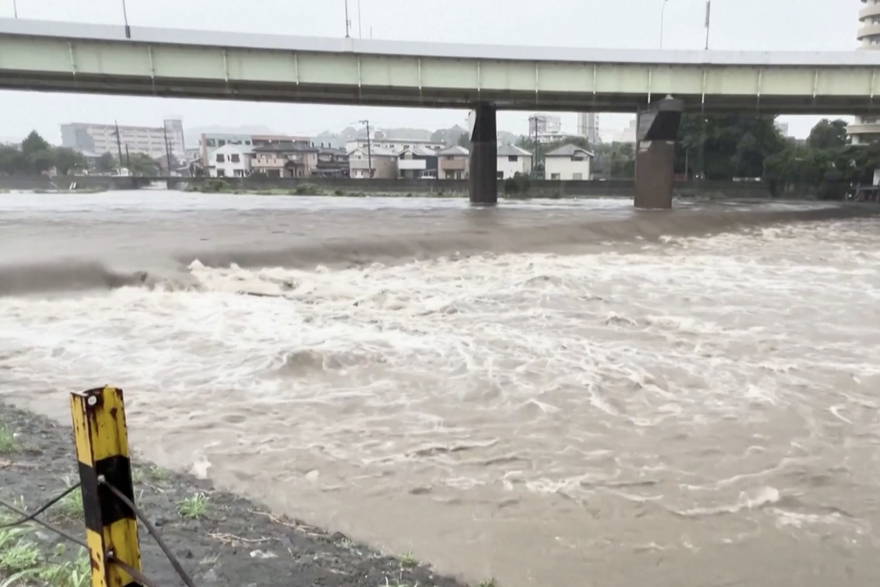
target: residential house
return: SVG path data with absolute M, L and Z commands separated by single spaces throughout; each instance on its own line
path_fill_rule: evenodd
M 317 166 L 313 174 L 322 177 L 348 177 L 350 172 L 349 161 L 349 156 L 345 149 L 327 148 L 319 148 L 317 156 Z
M 497 179 L 505 179 L 512 178 L 518 174 L 527 176 L 531 173 L 533 162 L 533 155 L 528 151 L 511 144 L 505 144 L 497 148 Z
M 436 151 L 427 147 L 418 146 L 406 148 L 397 155 L 398 176 L 402 179 L 410 179 L 433 178 L 437 178 L 438 157 Z
M 371 147 L 369 150 L 365 148 L 359 148 L 349 153 L 350 177 L 354 179 L 393 179 L 397 177 L 397 154 L 393 151 L 387 149 Z
M 246 177 L 250 175 L 252 167 L 251 165 L 252 151 L 250 147 L 240 146 L 228 144 L 213 151 L 209 164 L 208 171 L 209 176 L 214 177 L 226 177 L 230 178 L 239 177 Z
M 254 174 L 258 173 L 271 177 L 288 178 L 312 176 L 317 167 L 318 149 L 301 142 L 280 142 L 264 144 L 253 148 L 253 157 L 251 163 Z
M 470 154 L 468 149 L 460 146 L 454 146 L 442 150 L 437 153 L 438 159 L 438 179 L 467 179 L 469 176 Z
M 566 181 L 575 180 L 589 180 L 591 176 L 591 165 L 594 154 L 585 149 L 573 144 L 568 144 L 544 154 L 545 174 L 545 179 Z

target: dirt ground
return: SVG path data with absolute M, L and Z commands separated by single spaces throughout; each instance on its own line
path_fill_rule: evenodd
M 345 536 L 272 514 L 257 504 L 234 495 L 214 489 L 209 482 L 159 469 L 135 456 L 133 460 L 136 499 L 199 587 L 318 586 L 337 587 L 466 587 L 454 578 L 437 576 L 430 567 L 408 558 L 396 558 L 383 555 L 368 546 L 354 542 Z M 76 462 L 71 429 L 44 418 L 0 403 L 0 428 L 14 434 L 16 449 L 0 454 L 0 497 L 6 502 L 23 499 L 29 512 L 61 492 L 68 481 L 76 481 Z M 160 587 L 183 584 L 144 528 L 139 530 L 143 573 Z M 208 496 L 205 518 L 185 519 L 178 511 L 180 502 L 201 492 Z M 81 525 L 70 521 L 57 524 L 79 537 L 85 537 Z M 56 537 L 40 529 L 36 534 L 50 550 L 55 547 Z

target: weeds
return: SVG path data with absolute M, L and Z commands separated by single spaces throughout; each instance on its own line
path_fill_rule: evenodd
M 85 587 L 90 584 L 91 572 L 91 565 L 86 549 L 80 548 L 75 560 L 64 560 L 66 549 L 60 544 L 49 559 L 43 558 L 39 545 L 28 539 L 32 529 L 24 527 L 17 527 L 11 529 L 0 531 L 0 573 L 7 577 L 0 585 L 0 587 L 8 587 L 38 584 L 53 587 Z
M 52 508 L 55 515 L 54 517 L 69 521 L 80 521 L 84 519 L 84 513 L 82 495 L 82 491 L 73 491 L 67 495 Z M 64 479 L 68 488 L 72 485 L 70 478 Z
M 407 568 L 413 568 L 418 566 L 419 562 L 413 555 L 411 551 L 409 551 L 400 556 L 400 563 L 402 567 Z
M 13 434 L 4 427 L 0 426 L 0 454 L 15 452 L 19 448 Z
M 494 577 L 479 583 L 478 587 L 497 587 L 497 583 Z
M 178 504 L 178 513 L 183 517 L 189 519 L 199 519 L 203 518 L 207 515 L 208 503 L 208 497 L 203 493 L 198 493 L 186 498 Z

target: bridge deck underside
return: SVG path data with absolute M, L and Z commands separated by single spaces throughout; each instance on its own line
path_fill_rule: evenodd
M 443 108 L 469 108 L 480 102 L 495 103 L 500 110 L 594 111 L 633 113 L 665 95 L 642 92 L 590 92 L 478 89 L 433 87 L 413 88 L 394 86 L 300 83 L 173 78 L 57 72 L 13 71 L 0 69 L 0 88 L 14 90 L 209 99 L 276 102 Z M 824 95 L 816 96 L 736 94 L 680 94 L 674 96 L 683 101 L 686 112 L 726 113 L 847 114 L 867 115 L 880 113 L 880 101 L 866 95 Z

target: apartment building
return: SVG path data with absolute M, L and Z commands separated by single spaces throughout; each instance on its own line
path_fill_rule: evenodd
M 124 152 L 146 154 L 153 158 L 165 157 L 168 151 L 174 158 L 184 160 L 186 152 L 182 121 L 178 120 L 166 120 L 162 127 L 148 127 L 108 124 L 70 123 L 61 125 L 62 146 L 81 152 L 88 152 L 100 155 L 109 153 L 117 157 L 120 150 Z
M 359 138 L 351 140 L 346 143 L 346 150 L 350 153 L 357 149 L 382 149 L 399 153 L 405 149 L 412 149 L 417 147 L 426 148 L 434 150 L 440 150 L 446 148 L 443 142 L 419 139 L 409 139 L 387 138 L 380 132 L 376 132 L 373 139 Z

